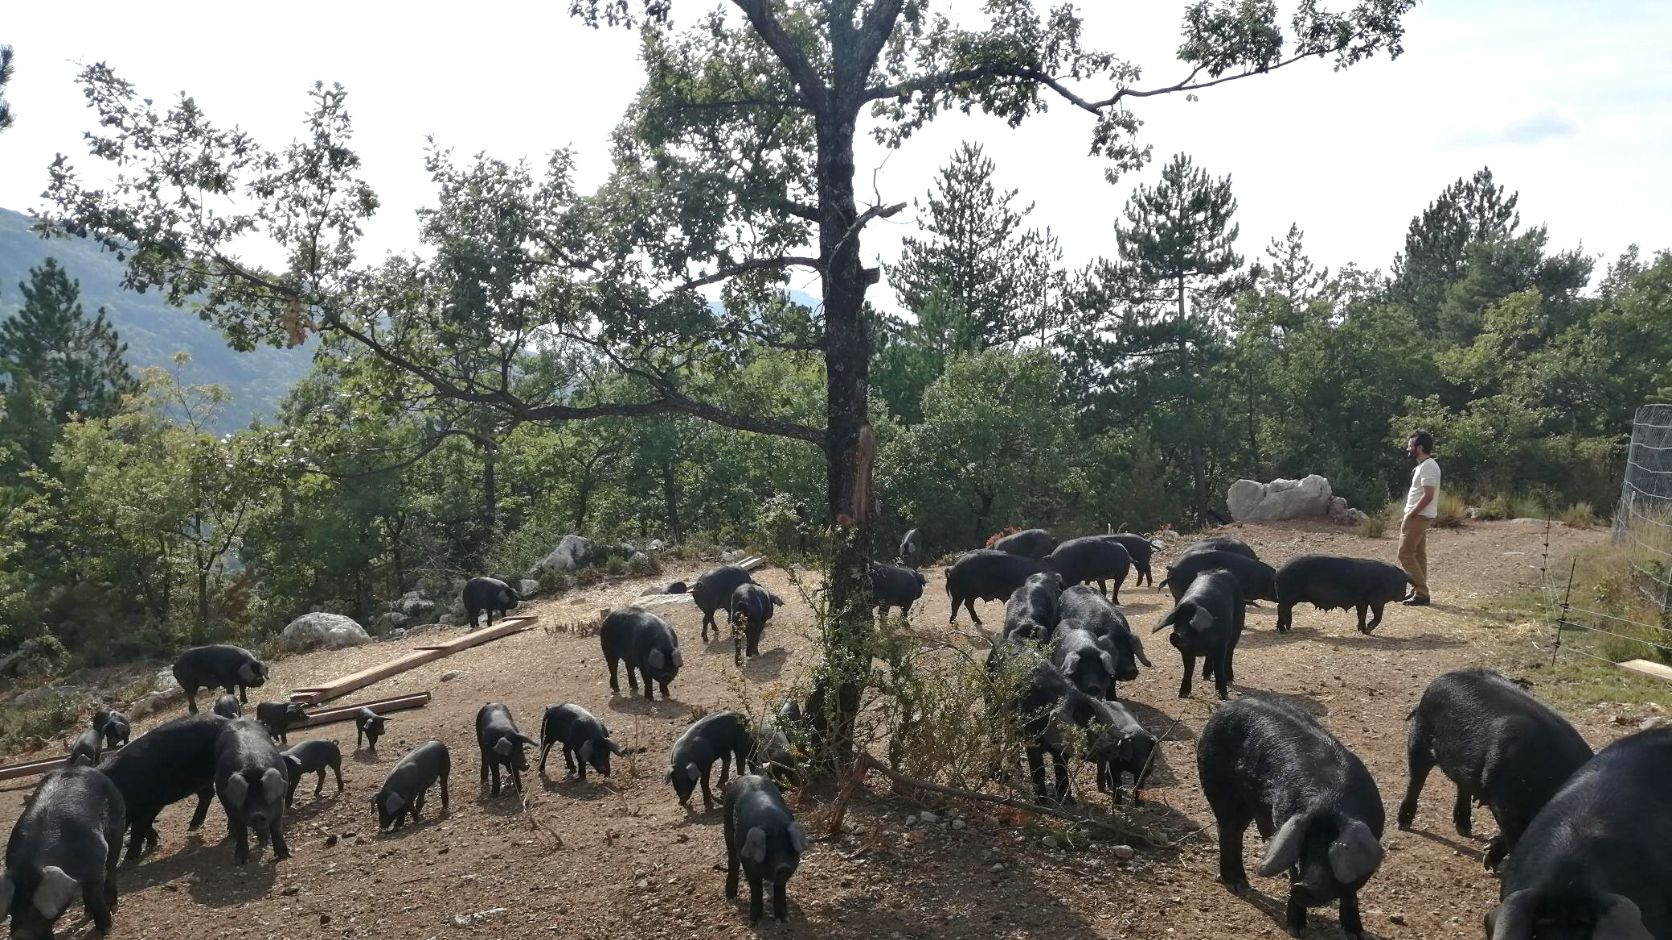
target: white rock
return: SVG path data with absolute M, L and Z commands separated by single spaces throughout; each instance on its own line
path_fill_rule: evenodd
M 721 558 L 722 562 L 729 564 L 745 559 L 749 556 L 744 550 L 738 549 L 733 549 L 722 553 Z
M 951 824 L 951 828 L 955 830 L 961 830 L 965 829 L 967 825 L 963 819 L 954 819 Z
M 450 670 L 441 674 L 439 681 L 444 682 L 450 682 L 468 675 L 465 671 L 459 670 Z
M 1300 480 L 1279 479 L 1264 484 L 1251 480 L 1238 480 L 1227 491 L 1227 504 L 1235 521 L 1264 521 L 1326 516 L 1329 512 L 1333 495 L 1328 480 L 1314 473 Z
M 337 649 L 361 645 L 370 642 L 371 638 L 367 631 L 352 619 L 341 615 L 325 613 L 310 613 L 297 618 L 284 628 L 280 636 L 280 646 L 285 649 L 296 651 L 320 648 Z
M 938 818 L 935 813 L 925 810 L 918 815 L 918 822 L 925 825 L 933 824 L 937 822 Z
M 1135 857 L 1135 851 L 1131 846 L 1122 844 L 1114 846 L 1113 853 L 1118 860 L 1129 860 Z
M 592 563 L 595 552 L 595 545 L 591 540 L 581 536 L 571 534 L 563 536 L 550 553 L 533 567 L 526 576 L 530 580 L 539 579 L 544 572 L 572 572 Z
M 527 578 L 519 580 L 517 588 L 519 595 L 525 599 L 531 598 L 538 594 L 542 586 L 539 581 Z
M 159 693 L 178 692 L 183 691 L 177 680 L 173 674 L 172 667 L 165 667 L 158 672 L 153 683 L 153 689 Z

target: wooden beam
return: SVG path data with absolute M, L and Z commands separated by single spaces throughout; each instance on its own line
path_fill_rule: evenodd
M 1617 663 L 1621 668 L 1636 673 L 1672 683 L 1672 667 L 1656 662 L 1638 659 Z
M 491 628 L 473 631 L 448 642 L 419 647 L 413 651 L 392 661 L 368 668 L 319 686 L 295 689 L 290 694 L 290 701 L 308 705 L 314 705 L 333 700 L 393 676 L 466 649 L 521 632 L 531 626 L 537 620 L 531 616 L 505 619 Z
M 34 760 L 4 767 L 0 767 L 0 780 L 6 780 L 42 774 L 67 766 L 68 755 L 60 757 Z
M 380 715 L 427 706 L 431 700 L 431 692 L 426 691 L 358 704 L 341 706 L 321 710 L 311 713 L 306 720 L 294 726 L 298 728 L 312 727 L 352 720 L 362 708 L 368 708 Z
M 530 617 L 508 618 L 490 628 L 475 630 L 445 643 L 416 647 L 420 650 L 439 650 L 449 654 L 473 647 L 524 631 L 533 625 L 535 618 Z

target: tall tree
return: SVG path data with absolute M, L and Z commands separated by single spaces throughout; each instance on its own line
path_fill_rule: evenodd
M 13 124 L 13 115 L 9 105 L 4 96 L 5 87 L 14 75 L 12 46 L 0 45 L 0 132 L 8 128 Z
M 978 144 L 965 142 L 940 171 L 926 200 L 925 238 L 904 238 L 899 261 L 886 272 L 903 306 L 917 316 L 919 341 L 942 357 L 999 347 L 1010 347 L 1030 336 L 1043 340 L 1059 314 L 1062 289 L 1061 248 L 1051 233 L 1022 228 L 1033 207 L 1014 205 L 1018 190 L 999 191 L 993 181 L 996 166 Z
M 36 431 L 18 438 L 30 463 L 44 465 L 56 436 L 55 428 L 74 417 L 99 418 L 116 414 L 124 396 L 136 393 L 140 385 L 124 359 L 126 349 L 101 307 L 91 320 L 85 315 L 80 300 L 80 285 L 51 257 L 29 271 L 29 280 L 18 285 L 25 301 L 18 314 L 0 324 L 0 395 L 7 399 L 7 422 L 15 433 L 19 422 L 28 420 Z
M 1233 220 L 1237 205 L 1228 176 L 1216 180 L 1183 153 L 1176 154 L 1163 169 L 1157 185 L 1138 185 L 1123 210 L 1124 222 L 1116 222 L 1115 231 L 1120 260 L 1127 269 L 1126 283 L 1134 292 L 1132 303 L 1170 306 L 1180 323 L 1195 311 L 1217 309 L 1245 283 L 1239 275 L 1244 261 L 1233 247 L 1241 229 Z
M 1403 252 L 1394 258 L 1390 298 L 1411 308 L 1426 331 L 1433 332 L 1439 321 L 1439 312 L 1447 287 L 1462 277 L 1473 245 L 1508 238 L 1519 226 L 1518 195 L 1495 183 L 1490 168 L 1483 167 L 1466 180 L 1461 178 L 1450 185 L 1409 224 Z
M 854 142 L 867 110 L 884 142 L 899 145 L 948 107 L 982 110 L 1014 124 L 1060 100 L 1093 116 L 1092 153 L 1108 160 L 1111 175 L 1145 162 L 1132 102 L 1148 96 L 1191 92 L 1321 57 L 1342 66 L 1402 49 L 1402 18 L 1416 0 L 1360 0 L 1344 13 L 1302 3 L 1284 31 L 1273 3 L 1201 0 L 1187 8 L 1179 54 L 1185 77 L 1169 85 L 1140 86 L 1138 68 L 1113 54 L 1084 46 L 1081 20 L 1071 5 L 1040 14 L 1028 0 L 987 3 L 980 26 L 964 29 L 920 0 L 735 0 L 684 31 L 668 25 L 670 0 L 572 0 L 571 9 L 588 24 L 642 22 L 646 84 L 617 139 L 616 172 L 588 204 L 543 204 L 527 241 L 548 263 L 528 289 L 541 298 L 537 340 L 583 345 L 637 381 L 631 400 L 577 403 L 568 384 L 529 390 L 520 371 L 464 381 L 424 348 L 390 348 L 364 325 L 411 312 L 390 306 L 369 312 L 353 245 L 377 200 L 360 178 L 340 89 L 319 89 L 307 139 L 269 155 L 244 133 L 212 126 L 188 98 L 163 115 L 103 66 L 89 67 L 83 79 L 104 131 L 91 135 L 95 154 L 124 168 L 112 185 L 84 189 L 65 160 L 55 166 L 52 193 L 64 230 L 95 235 L 127 256 L 131 286 L 166 285 L 171 300 L 195 298 L 237 343 L 294 335 L 298 322 L 346 333 L 376 354 L 422 370 L 439 393 L 498 407 L 529 421 L 684 412 L 739 429 L 797 438 L 822 448 L 834 548 L 827 584 L 826 668 L 834 672 L 838 751 L 842 751 L 869 664 L 870 431 L 865 293 L 879 273 L 864 263 L 861 234 L 869 221 L 901 212 L 903 203 L 859 207 Z M 692 396 L 682 377 L 738 357 L 738 348 L 812 350 L 823 357 L 826 389 L 823 426 L 809 426 L 771 413 L 746 414 Z M 795 267 L 818 272 L 822 305 L 812 318 L 769 305 Z M 286 262 L 267 272 L 239 260 L 232 242 L 260 233 L 278 245 Z M 726 310 L 716 313 L 696 291 L 720 284 Z M 253 210 L 227 213 L 227 196 L 247 198 Z M 482 334 L 504 329 L 504 323 L 477 322 Z M 223 211 L 200 214 L 205 199 Z

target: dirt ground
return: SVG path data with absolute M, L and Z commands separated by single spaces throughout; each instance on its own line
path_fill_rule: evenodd
M 218 806 L 201 834 L 186 833 L 187 803 L 164 812 L 161 850 L 122 876 L 116 937 L 258 937 L 289 935 L 354 938 L 748 936 L 745 907 L 724 899 L 720 811 L 685 813 L 662 778 L 668 748 L 696 706 L 715 708 L 771 696 L 811 662 L 810 614 L 784 572 L 768 570 L 758 578 L 790 601 L 769 627 L 760 658 L 737 671 L 728 641 L 703 647 L 694 605 L 657 608 L 679 631 L 687 662 L 668 702 L 611 696 L 596 637 L 568 625 L 595 621 L 600 609 L 631 601 L 648 582 L 618 583 L 526 606 L 540 627 L 424 666 L 359 692 L 349 702 L 429 689 L 432 705 L 396 716 L 379 752 L 346 759 L 347 791 L 315 799 L 307 780 L 286 823 L 294 858 L 275 863 L 263 849 L 247 867 L 234 866 Z M 1123 814 L 1165 847 L 1143 847 L 1127 862 L 1108 841 L 1073 850 L 1044 847 L 1044 829 L 954 802 L 968 828 L 907 826 L 903 817 L 924 807 L 894 796 L 880 777 L 848 813 L 849 833 L 817 839 L 790 887 L 790 923 L 761 923 L 766 936 L 1219 938 L 1282 936 L 1283 880 L 1258 878 L 1248 900 L 1229 895 L 1215 880 L 1217 850 L 1194 774 L 1194 737 L 1212 707 L 1211 686 L 1200 682 L 1192 700 L 1175 698 L 1180 661 L 1164 643 L 1150 644 L 1156 668 L 1120 690 L 1152 732 L 1169 734 L 1144 806 Z M 1413 833 L 1395 831 L 1391 820 L 1404 787 L 1403 719 L 1430 678 L 1451 668 L 1493 662 L 1532 630 L 1483 615 L 1501 598 L 1524 590 L 1543 554 L 1544 527 L 1494 522 L 1434 533 L 1429 540 L 1435 606 L 1392 609 L 1374 637 L 1357 635 L 1350 614 L 1300 610 L 1291 634 L 1274 634 L 1272 606 L 1254 609 L 1237 658 L 1238 691 L 1273 690 L 1303 703 L 1368 763 L 1388 808 L 1387 860 L 1361 896 L 1365 926 L 1376 937 L 1479 938 L 1482 914 L 1496 901 L 1496 881 L 1480 867 L 1484 838 L 1460 839 L 1451 831 L 1449 786 L 1433 776 Z M 536 737 L 543 706 L 572 700 L 599 714 L 622 743 L 645 752 L 618 762 L 611 779 L 564 780 L 560 754 L 550 780 L 529 776 L 527 809 L 514 796 L 491 800 L 478 785 L 472 718 L 491 699 L 508 702 L 525 732 Z M 443 818 L 433 796 L 424 822 L 391 836 L 377 835 L 369 798 L 400 753 L 435 736 L 453 753 L 452 811 Z M 1309 551 L 1394 559 L 1394 540 L 1365 541 L 1344 530 L 1298 525 L 1231 528 L 1274 564 Z M 355 671 L 459 628 L 396 642 L 281 660 L 267 689 L 276 692 Z M 931 571 L 926 601 L 912 616 L 920 631 L 943 630 L 948 612 L 940 571 Z M 1122 597 L 1140 630 L 1160 619 L 1165 594 L 1128 584 Z M 1570 717 L 1599 746 L 1631 728 L 1603 711 L 1590 708 Z M 1552 552 L 1558 556 L 1601 540 L 1602 532 L 1557 528 Z M 1308 937 L 1340 937 L 1333 907 L 1315 911 Z M 0 820 L 15 818 L 27 787 L 0 793 Z M 353 750 L 353 725 L 339 724 L 305 734 L 322 734 Z M 810 817 L 825 796 L 804 793 L 797 812 Z M 990 627 L 1002 619 L 1000 604 L 980 608 Z M 1477 834 L 1492 835 L 1490 815 L 1477 812 Z M 698 573 L 669 570 L 656 583 Z M 1108 807 L 1089 785 L 1087 803 Z M 1251 833 L 1250 857 L 1263 849 Z

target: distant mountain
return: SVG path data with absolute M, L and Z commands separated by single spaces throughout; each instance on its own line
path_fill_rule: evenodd
M 232 350 L 212 325 L 188 311 L 173 307 L 155 292 L 140 294 L 121 288 L 122 265 L 91 241 L 74 239 L 43 239 L 30 230 L 30 219 L 22 214 L 0 208 L 0 320 L 11 317 L 23 304 L 18 284 L 28 279 L 28 270 L 52 256 L 80 283 L 83 309 L 90 315 L 102 305 L 128 348 L 128 358 L 131 366 L 171 366 L 174 354 L 185 350 L 192 360 L 181 373 L 185 383 L 225 385 L 232 397 L 219 419 L 219 430 L 228 431 L 247 425 L 253 417 L 272 417 L 280 400 L 311 369 L 311 348 L 280 349 L 264 347 L 248 354 Z

